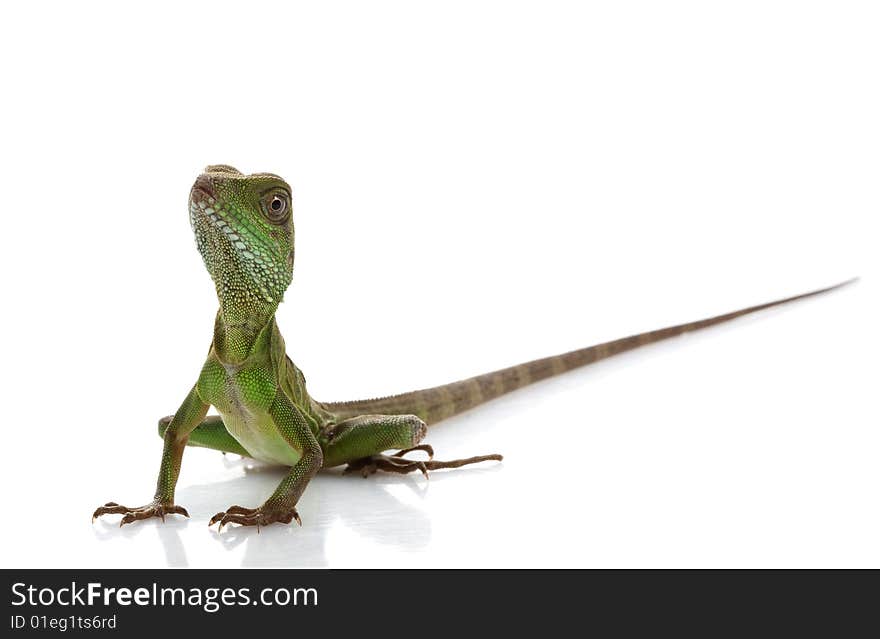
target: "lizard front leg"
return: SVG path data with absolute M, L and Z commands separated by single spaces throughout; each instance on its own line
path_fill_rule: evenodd
M 427 425 L 416 415 L 365 415 L 345 420 L 327 430 L 326 437 L 324 467 L 347 464 L 345 472 L 359 471 L 365 478 L 379 470 L 403 474 L 420 470 L 426 477 L 429 470 L 452 468 L 491 460 L 502 461 L 502 455 L 494 454 L 447 461 L 434 460 L 432 446 L 418 444 L 427 432 Z M 406 454 L 420 450 L 428 454 L 427 461 L 406 459 Z M 381 453 L 394 448 L 403 450 L 391 455 Z
M 224 453 L 233 453 L 245 457 L 253 457 L 229 432 L 218 414 L 207 417 L 193 429 L 189 435 L 187 442 L 187 447 L 201 447 L 220 451 Z M 172 415 L 161 418 L 158 423 L 158 435 L 163 438 L 174 416 Z
M 164 444 L 156 490 L 153 501 L 144 506 L 133 508 L 120 505 L 114 502 L 108 502 L 94 511 L 92 519 L 109 514 L 122 514 L 120 526 L 140 520 L 159 516 L 164 522 L 165 514 L 179 514 L 189 517 L 187 511 L 180 506 L 174 504 L 174 493 L 181 466 L 183 452 L 190 432 L 205 418 L 209 405 L 203 402 L 194 386 L 172 419 L 164 433 Z
M 221 528 L 230 522 L 242 525 L 263 526 L 276 522 L 287 523 L 296 520 L 298 524 L 303 525 L 295 506 L 309 482 L 322 467 L 323 457 L 322 450 L 303 415 L 280 389 L 268 411 L 274 426 L 289 446 L 292 454 L 299 454 L 300 458 L 291 468 L 289 472 L 269 498 L 258 508 L 247 508 L 234 505 L 212 517 L 209 526 L 219 522 Z

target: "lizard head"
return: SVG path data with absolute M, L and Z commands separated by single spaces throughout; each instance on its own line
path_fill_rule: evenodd
M 294 234 L 290 186 L 279 176 L 267 173 L 244 175 L 233 167 L 225 165 L 211 165 L 196 179 L 189 196 L 190 219 L 198 249 L 213 280 L 221 302 L 231 303 L 245 313 L 254 306 L 278 305 L 291 281 L 294 256 Z

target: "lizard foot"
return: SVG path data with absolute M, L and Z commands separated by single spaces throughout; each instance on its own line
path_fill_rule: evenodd
M 461 459 L 447 461 L 433 460 L 434 452 L 430 445 L 423 444 L 408 449 L 402 450 L 392 455 L 374 455 L 349 462 L 345 469 L 345 473 L 359 471 L 365 478 L 380 470 L 394 473 L 405 474 L 420 470 L 427 479 L 429 470 L 454 468 L 490 460 L 500 461 L 504 458 L 499 454 L 484 455 Z M 404 455 L 416 451 L 422 451 L 428 454 L 428 460 L 416 460 L 406 459 Z
M 147 505 L 141 507 L 133 508 L 126 507 L 113 502 L 109 502 L 98 508 L 94 512 L 92 516 L 92 521 L 101 516 L 111 514 L 122 514 L 123 516 L 120 522 L 120 527 L 133 522 L 153 517 L 160 517 L 164 523 L 166 514 L 179 514 L 189 518 L 189 515 L 185 508 L 169 503 L 154 501 Z
M 298 513 L 295 508 L 283 509 L 267 509 L 262 506 L 251 509 L 233 505 L 225 511 L 215 514 L 209 522 L 209 526 L 219 522 L 218 530 L 222 530 L 224 525 L 233 523 L 245 526 L 256 526 L 258 531 L 260 526 L 264 526 L 275 522 L 287 524 L 294 520 L 302 527 L 302 522 Z

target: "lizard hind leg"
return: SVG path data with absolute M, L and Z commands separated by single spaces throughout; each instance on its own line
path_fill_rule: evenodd
M 501 461 L 503 456 L 497 454 L 485 455 L 447 461 L 435 460 L 433 448 L 426 444 L 418 444 L 427 432 L 426 424 L 416 415 L 365 415 L 346 420 L 333 426 L 325 433 L 324 446 L 324 468 L 346 464 L 345 473 L 359 472 L 365 477 L 380 471 L 402 474 L 419 471 L 427 477 L 428 471 L 449 468 L 454 468 L 490 460 Z M 407 454 L 418 451 L 427 453 L 428 459 L 424 460 L 406 458 Z M 382 452 L 400 448 L 398 452 L 389 455 Z

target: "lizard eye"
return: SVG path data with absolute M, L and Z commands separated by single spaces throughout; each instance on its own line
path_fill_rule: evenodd
M 284 194 L 276 193 L 269 196 L 266 201 L 266 213 L 269 220 L 274 223 L 283 223 L 286 219 L 289 206 L 287 198 Z

